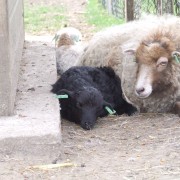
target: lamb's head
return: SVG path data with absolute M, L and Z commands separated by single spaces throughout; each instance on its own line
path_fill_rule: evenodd
M 81 127 L 87 130 L 89 130 L 93 128 L 98 117 L 103 116 L 101 115 L 105 113 L 105 107 L 108 106 L 113 112 L 113 110 L 110 104 L 104 101 L 103 97 L 100 91 L 99 92 L 96 88 L 90 87 L 86 87 L 78 91 L 74 91 L 62 90 L 57 94 L 68 94 L 68 95 L 71 100 L 69 103 L 71 104 L 71 108 L 72 112 L 71 116 L 73 116 L 75 122 L 81 125 Z
M 145 40 L 147 41 L 142 41 L 136 51 L 136 61 L 138 66 L 137 71 L 135 90 L 136 95 L 140 98 L 146 98 L 150 96 L 151 94 L 164 91 L 167 87 L 171 86 L 172 80 L 171 82 L 172 67 L 173 59 L 172 55 L 175 50 L 175 46 L 170 35 L 159 32 L 150 37 Z
M 73 40 L 68 34 L 65 33 L 61 34 L 61 36 L 59 38 L 58 42 L 57 47 L 66 46 L 74 45 L 74 41 Z
M 54 38 L 56 42 L 57 40 L 58 42 L 57 47 L 59 47 L 63 45 L 69 45 L 76 44 L 82 41 L 82 36 L 81 32 L 77 29 L 73 27 L 66 27 L 64 28 L 63 28 L 56 33 Z

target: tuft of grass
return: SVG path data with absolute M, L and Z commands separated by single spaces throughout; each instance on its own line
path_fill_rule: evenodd
M 51 5 L 50 6 L 44 5 L 32 5 L 25 3 L 24 8 L 24 16 L 25 28 L 26 32 L 33 34 L 39 34 L 48 33 L 52 34 L 62 27 L 63 27 L 67 20 L 64 14 L 65 14 L 65 10 L 64 8 L 60 6 L 58 7 Z
M 88 23 L 95 26 L 97 31 L 98 31 L 106 27 L 108 27 L 110 26 L 124 23 L 126 21 L 123 19 L 119 19 L 110 14 L 108 14 L 107 10 L 104 9 L 100 3 L 98 3 L 98 0 L 89 0 L 89 4 L 88 2 L 86 9 L 86 14 L 85 16 Z

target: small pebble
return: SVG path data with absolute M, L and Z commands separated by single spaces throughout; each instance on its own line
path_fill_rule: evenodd
M 83 163 L 82 162 L 81 167 L 86 167 L 85 163 Z

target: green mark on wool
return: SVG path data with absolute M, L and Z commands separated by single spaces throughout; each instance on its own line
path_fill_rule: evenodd
M 113 115 L 117 112 L 115 110 L 111 110 L 108 106 L 105 106 L 106 111 L 111 115 Z
M 55 97 L 59 99 L 67 99 L 68 97 L 68 95 L 66 94 L 62 95 L 56 95 Z
M 172 54 L 172 56 L 177 63 L 180 63 L 180 52 L 178 51 L 174 51 Z
M 179 56 L 175 54 L 173 56 L 176 62 L 179 63 L 180 63 L 180 56 Z

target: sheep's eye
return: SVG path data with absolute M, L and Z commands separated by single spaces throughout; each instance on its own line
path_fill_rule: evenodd
M 166 66 L 167 64 L 167 62 L 161 62 L 160 65 L 162 66 Z

